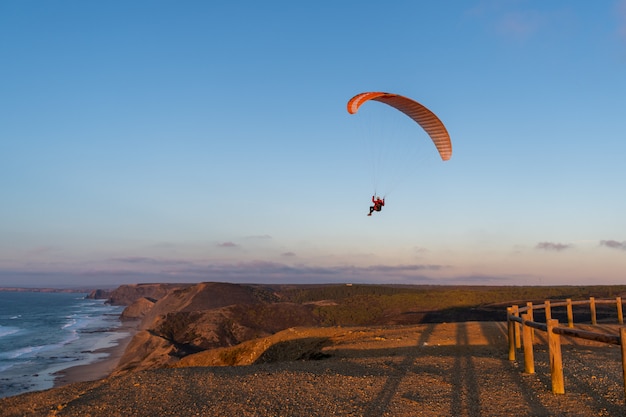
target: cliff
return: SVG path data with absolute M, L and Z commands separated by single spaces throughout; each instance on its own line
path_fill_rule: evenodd
M 137 294 L 150 292 L 154 294 L 167 289 L 167 293 L 158 299 L 143 297 L 136 300 L 123 311 L 122 317 L 126 319 L 141 318 L 138 331 L 127 348 L 116 369 L 116 373 L 171 365 L 189 354 L 221 347 L 233 346 L 248 340 L 264 337 L 294 326 L 316 326 L 320 323 L 313 313 L 313 306 L 281 301 L 272 289 L 259 286 L 222 283 L 202 283 L 195 285 L 166 287 L 162 286 L 127 286 L 117 293 L 126 296 L 125 301 L 129 300 Z
M 111 290 L 97 289 L 92 291 L 84 298 L 89 299 L 109 299 L 112 292 Z
M 149 313 L 155 304 L 157 300 L 147 297 L 143 297 L 138 299 L 124 309 L 120 317 L 123 320 L 131 320 L 142 319 L 145 315 Z
M 137 300 L 144 297 L 157 300 L 168 294 L 171 290 L 193 286 L 193 284 L 131 284 L 129 285 L 123 285 L 112 291 L 109 296 L 107 302 L 108 304 L 126 306 L 130 305 Z
M 142 323 L 142 328 L 148 328 L 153 326 L 159 317 L 172 313 L 179 313 L 210 310 L 236 304 L 254 304 L 262 300 L 253 293 L 252 287 L 241 285 L 222 283 L 202 283 L 191 286 L 179 288 L 173 288 L 161 297 L 156 297 L 158 300 L 153 309 L 147 314 Z

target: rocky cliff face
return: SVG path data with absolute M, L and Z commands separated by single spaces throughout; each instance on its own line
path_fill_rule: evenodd
M 193 286 L 193 284 L 133 284 L 129 285 L 122 285 L 110 293 L 107 302 L 112 305 L 119 305 L 126 306 L 130 305 L 137 300 L 145 297 L 151 299 L 158 300 L 168 294 L 171 290 Z
M 112 291 L 108 290 L 98 289 L 90 292 L 85 298 L 88 299 L 107 299 L 109 298 Z
M 278 331 L 295 326 L 312 326 L 319 324 L 310 306 L 280 301 L 271 290 L 259 286 L 222 283 L 202 283 L 197 285 L 177 286 L 167 286 L 159 284 L 136 286 L 125 286 L 111 295 L 118 301 L 128 302 L 139 294 L 149 293 L 161 297 L 157 299 L 144 296 L 135 300 L 122 314 L 123 318 L 132 319 L 141 318 L 139 330 L 127 348 L 118 366 L 117 373 L 128 371 L 170 365 L 187 355 L 210 349 L 232 346 L 251 339 L 268 336 Z M 165 289 L 165 294 L 160 296 Z
M 123 320 L 135 320 L 144 318 L 151 310 L 155 304 L 157 300 L 150 298 L 146 297 L 142 297 L 135 301 L 127 307 L 125 308 L 120 317 Z
M 153 328 L 157 320 L 170 313 L 183 313 L 212 310 L 236 304 L 251 305 L 276 301 L 276 297 L 268 290 L 264 290 L 254 286 L 224 283 L 201 283 L 196 285 L 170 289 L 163 297 L 156 297 L 158 301 L 153 308 L 145 317 L 141 325 L 142 329 Z

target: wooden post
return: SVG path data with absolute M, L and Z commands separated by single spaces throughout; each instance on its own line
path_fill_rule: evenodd
M 621 327 L 619 331 L 620 346 L 622 350 L 622 374 L 624 378 L 624 397 L 626 400 L 626 327 Z
M 555 394 L 563 394 L 565 393 L 561 350 L 560 335 L 553 332 L 554 327 L 558 327 L 558 320 L 552 319 L 547 322 L 547 333 L 549 353 L 552 385 L 552 392 Z
M 533 303 L 531 302 L 527 302 L 527 308 L 528 320 L 530 321 L 534 321 L 533 308 Z M 531 327 L 530 330 L 532 342 L 530 343 L 534 342 L 534 328 Z M 523 324 L 523 327 L 527 327 L 529 326 L 524 326 Z
M 551 319 L 552 319 L 551 314 L 551 308 L 550 301 L 548 300 L 546 300 L 544 304 L 545 304 L 545 314 L 546 322 Z
M 625 324 L 624 323 L 623 317 L 622 302 L 621 297 L 616 297 L 617 310 L 618 318 L 618 323 L 621 325 Z
M 524 323 L 527 321 L 532 321 L 532 317 L 528 312 L 522 316 L 523 321 L 522 325 L 523 337 L 524 359 L 524 372 L 530 374 L 535 374 L 534 361 L 533 342 L 533 338 L 531 330 L 535 330 L 529 326 Z
M 573 328 L 574 326 L 573 317 L 572 300 L 568 298 L 566 301 L 567 303 L 567 311 L 568 323 L 568 327 Z
M 596 317 L 596 312 L 595 297 L 590 297 L 590 307 L 591 319 L 591 323 L 592 325 L 596 325 L 597 324 Z
M 513 307 L 507 307 L 507 320 L 508 330 L 509 352 L 509 360 L 514 362 L 516 356 L 515 351 L 515 329 L 514 322 L 509 318 L 513 313 Z
M 521 348 L 521 337 L 520 326 L 521 326 L 519 322 L 516 321 L 514 322 L 515 326 L 515 346 L 517 349 Z M 516 317 L 520 317 L 519 314 L 519 307 L 518 305 L 514 305 L 513 307 L 512 305 L 513 311 L 513 315 Z

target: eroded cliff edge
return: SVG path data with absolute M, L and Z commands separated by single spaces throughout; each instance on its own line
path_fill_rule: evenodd
M 113 292 L 108 301 L 113 304 L 128 304 L 121 316 L 122 320 L 138 320 L 138 330 L 129 344 L 114 373 L 119 374 L 124 372 L 172 365 L 187 355 L 216 348 L 233 346 L 248 340 L 265 337 L 287 328 L 301 326 L 314 326 L 320 323 L 313 311 L 313 305 L 300 304 L 281 300 L 279 295 L 270 287 L 223 283 L 201 283 L 197 284 L 145 284 L 122 286 Z

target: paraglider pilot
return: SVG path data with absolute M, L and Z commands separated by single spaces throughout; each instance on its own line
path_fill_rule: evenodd
M 368 215 L 369 216 L 371 216 L 373 211 L 381 211 L 383 206 L 384 206 L 385 202 L 384 197 L 382 200 L 380 197 L 376 196 L 372 196 L 372 201 L 374 205 L 370 207 L 370 211 Z

